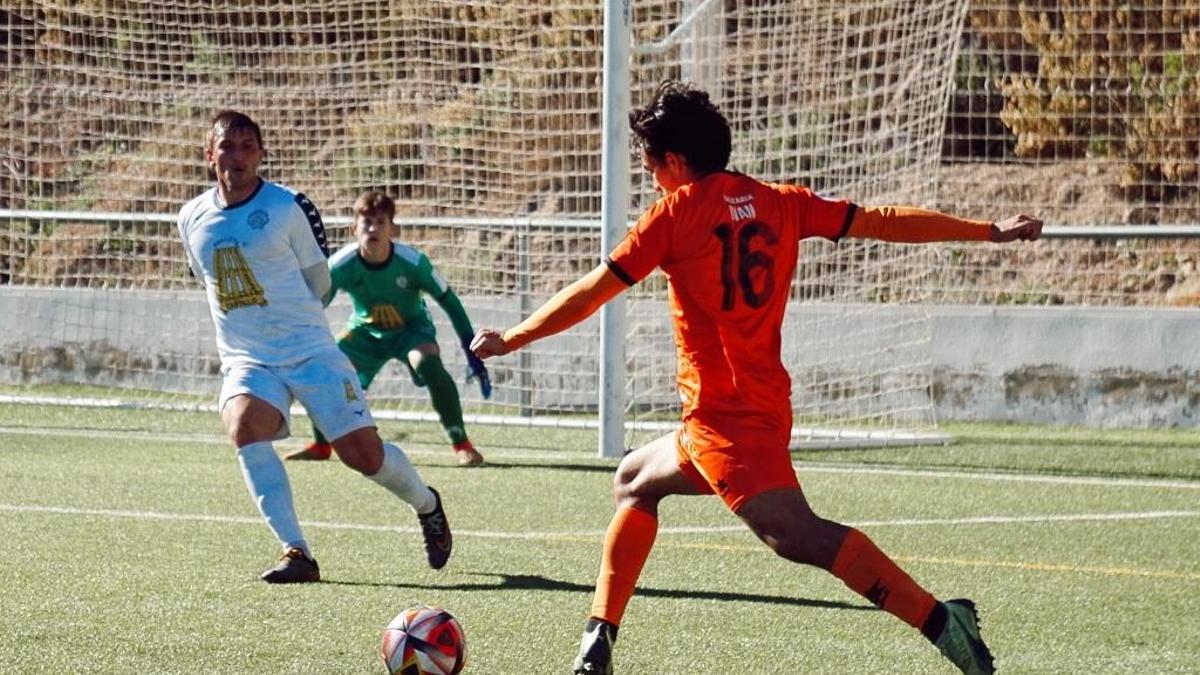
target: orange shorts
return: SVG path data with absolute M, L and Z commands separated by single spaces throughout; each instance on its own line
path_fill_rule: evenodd
M 800 488 L 788 448 L 790 437 L 790 418 L 783 422 L 766 417 L 748 416 L 720 416 L 706 415 L 703 420 L 693 414 L 675 435 L 678 464 L 682 472 L 703 492 L 719 495 L 735 514 L 747 499 L 774 489 L 791 487 Z

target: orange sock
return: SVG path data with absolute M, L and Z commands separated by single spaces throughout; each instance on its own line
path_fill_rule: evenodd
M 606 534 L 601 564 L 592 607 L 591 616 L 619 626 L 627 605 L 633 593 L 636 582 L 652 548 L 657 534 L 657 517 L 646 512 L 633 508 L 622 508 L 615 513 Z
M 836 556 L 830 571 L 852 589 L 880 608 L 896 616 L 910 625 L 920 630 L 938 601 L 915 582 L 868 538 L 858 530 L 851 528 Z

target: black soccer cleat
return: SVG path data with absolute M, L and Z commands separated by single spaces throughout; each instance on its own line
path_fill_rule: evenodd
M 954 599 L 942 603 L 947 610 L 947 623 L 935 644 L 941 653 L 966 675 L 990 675 L 995 672 L 993 656 L 981 637 L 978 616 L 974 603 L 968 599 Z
M 430 491 L 434 494 L 436 501 L 435 509 L 427 514 L 418 514 L 428 563 L 432 569 L 440 569 L 445 566 L 452 552 L 452 535 L 439 493 L 430 486 Z
M 283 554 L 275 566 L 262 573 L 261 578 L 268 583 L 277 584 L 316 582 L 320 580 L 320 574 L 317 562 L 308 556 L 300 548 L 289 548 Z
M 613 669 L 611 656 L 612 646 L 616 639 L 617 627 L 607 621 L 596 619 L 591 619 L 581 639 L 580 651 L 573 663 L 573 674 L 578 675 L 613 675 Z

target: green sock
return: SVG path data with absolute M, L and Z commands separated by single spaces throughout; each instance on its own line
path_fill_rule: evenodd
M 313 429 L 313 434 L 315 442 L 319 444 L 326 444 L 329 442 L 320 431 L 314 426 Z
M 424 356 L 417 371 L 429 390 L 432 404 L 451 443 L 457 444 L 465 441 L 467 437 L 464 426 L 462 411 L 458 390 L 452 378 L 446 370 L 440 358 L 435 356 Z

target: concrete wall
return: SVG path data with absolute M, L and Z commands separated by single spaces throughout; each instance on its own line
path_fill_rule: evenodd
M 1192 426 L 1200 396 L 1200 309 L 1156 309 L 936 307 L 931 310 L 933 390 L 938 420 L 1012 420 L 1100 426 Z M 17 289 L 0 286 L 0 314 L 7 324 L 0 332 L 0 383 L 86 382 L 216 395 L 217 362 L 207 307 L 200 292 L 139 292 L 78 289 Z M 595 404 L 596 350 L 590 339 L 566 334 L 550 339 L 527 363 L 531 375 L 523 376 L 502 361 L 493 365 L 493 380 L 510 386 L 497 390 L 497 403 L 584 407 Z M 848 308 L 825 305 L 792 308 L 788 324 L 832 318 L 857 334 L 919 314 L 915 308 Z M 519 315 L 515 302 L 465 297 L 476 326 L 507 326 Z M 647 339 L 629 347 L 630 357 L 670 364 L 672 345 L 664 333 L 667 318 L 663 307 L 660 326 L 649 329 Z M 828 347 L 785 355 L 798 380 L 806 369 L 826 367 L 837 359 L 836 351 Z M 462 357 L 443 314 L 434 308 L 445 359 L 457 379 L 461 379 Z M 395 367 L 373 390 L 377 395 L 419 396 L 402 372 Z M 539 393 L 523 401 L 513 387 L 520 376 Z M 339 328 L 348 309 L 343 302 L 330 309 L 331 325 Z M 468 401 L 478 395 L 474 387 L 460 387 Z M 918 320 L 905 330 L 923 330 Z M 674 397 L 669 385 L 659 395 Z M 893 358 L 885 349 L 879 358 Z
M 82 383 L 173 394 L 192 394 L 216 399 L 220 384 L 219 364 L 208 306 L 202 291 L 139 291 L 72 288 L 23 288 L 0 286 L 0 317 L 6 317 L 0 332 L 0 384 L 48 385 Z M 579 336 L 566 335 L 545 340 L 537 354 L 510 361 L 525 366 L 527 375 L 520 375 L 505 364 L 494 364 L 490 369 L 495 389 L 494 403 L 555 408 L 575 407 L 585 410 L 595 407 L 598 382 L 595 349 L 578 345 Z M 465 358 L 445 314 L 435 305 L 431 307 L 446 368 L 457 380 L 464 400 L 473 401 L 479 397 L 476 385 L 464 386 Z M 413 385 L 407 370 L 394 361 L 386 366 L 370 389 L 375 397 L 412 398 L 423 409 L 428 408 L 428 394 Z M 519 318 L 519 305 L 515 299 L 464 298 L 476 326 L 508 326 Z M 326 312 L 333 332 L 341 331 L 351 307 L 343 293 Z M 519 384 L 536 393 L 524 397 L 513 387 Z M 590 318 L 587 325 L 595 334 L 596 317 Z
M 1194 426 L 1200 394 L 1200 309 L 1157 309 L 944 307 L 933 310 L 932 336 L 935 404 L 941 420 L 1018 420 L 1096 426 Z

